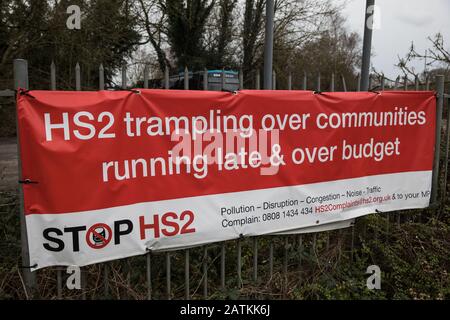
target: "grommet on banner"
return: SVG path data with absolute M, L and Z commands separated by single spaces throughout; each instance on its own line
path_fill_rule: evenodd
M 317 94 L 322 95 L 322 91 L 315 91 L 312 93 L 316 95 Z
M 374 90 L 370 90 L 368 91 L 379 95 L 380 94 L 382 94 L 378 91 Z
M 30 90 L 20 88 L 18 91 L 19 94 L 21 95 L 25 95 L 30 97 L 34 99 L 35 97 L 30 94 L 29 93 Z
M 137 89 L 132 89 L 128 90 L 136 94 L 141 94 L 141 91 Z
M 221 91 L 224 92 L 228 92 L 234 94 L 232 95 L 236 95 L 238 92 L 238 90 L 232 91 L 234 90 L 230 90 L 224 89 L 222 87 Z
M 383 212 L 377 209 L 375 209 L 375 212 L 378 213 L 383 213 Z
M 21 184 L 38 184 L 38 182 L 37 181 L 33 181 L 29 179 L 24 179 L 26 180 L 19 180 L 18 183 Z
M 241 234 L 239 234 L 239 238 L 241 239 L 245 237 L 244 236 L 241 232 Z
M 38 264 L 36 262 L 34 265 L 28 266 L 20 266 L 20 268 L 24 269 L 28 269 L 37 268 Z

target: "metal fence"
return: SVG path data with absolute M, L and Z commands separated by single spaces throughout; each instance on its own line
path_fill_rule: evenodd
M 145 272 L 136 279 L 131 279 L 130 274 L 133 269 L 132 260 L 137 258 L 130 258 L 94 265 L 97 270 L 96 279 L 88 279 L 87 267 L 82 268 L 82 289 L 68 297 L 86 299 L 91 292 L 88 288 L 88 283 L 94 283 L 96 294 L 88 297 L 95 298 L 110 297 L 111 282 L 118 277 L 117 269 L 125 270 L 126 276 L 122 280 L 129 286 L 145 287 L 145 299 L 162 298 L 183 298 L 187 299 L 198 297 L 206 299 L 221 297 L 216 293 L 242 289 L 244 283 L 267 284 L 278 279 L 282 298 L 286 293 L 288 272 L 295 268 L 301 278 L 302 268 L 307 261 L 315 263 L 320 255 L 334 247 L 349 254 L 352 260 L 355 246 L 355 224 L 350 228 L 310 234 L 274 236 L 261 236 L 214 244 L 205 245 L 200 247 L 162 253 L 149 252 L 137 261 Z M 435 89 L 437 93 L 436 140 L 432 195 L 430 208 L 438 212 L 447 201 L 447 186 L 450 126 L 447 125 L 450 112 L 447 107 L 444 113 L 444 102 L 449 100 L 450 96 L 444 93 L 445 79 L 441 76 L 420 82 L 418 76 L 411 80 L 406 77 L 398 77 L 394 80 L 372 75 L 369 81 L 369 90 L 426 90 Z M 64 295 L 64 268 L 56 267 L 30 272 L 26 228 L 24 220 L 22 188 L 19 188 L 23 279 L 27 297 L 40 297 L 37 278 L 41 272 L 46 277 L 52 277 L 48 270 L 54 270 L 52 281 L 56 282 L 56 298 L 61 299 Z M 360 91 L 359 77 L 356 82 L 356 88 L 350 88 L 342 75 L 329 74 L 330 83 L 325 84 L 319 71 L 314 77 L 305 73 L 300 76 L 302 83 L 294 83 L 292 74 L 288 72 L 284 75 L 286 80 L 286 88 L 281 88 L 277 83 L 277 75 L 273 71 L 272 80 L 273 89 L 291 90 L 295 89 L 320 91 L 325 87 L 334 92 L 338 82 L 343 91 Z M 16 59 L 14 63 L 14 77 L 15 89 L 21 88 L 29 89 L 28 78 L 28 65 L 26 60 Z M 389 241 L 390 223 L 394 221 L 398 227 L 407 219 L 415 219 L 420 222 L 424 219 L 420 211 L 408 210 L 417 214 L 405 216 L 398 213 L 384 213 L 386 220 L 386 241 Z M 50 65 L 50 90 L 57 90 L 55 63 Z M 80 64 L 75 65 L 75 90 L 80 91 L 82 87 Z M 99 65 L 98 90 L 105 90 L 104 66 Z M 121 89 L 128 89 L 127 68 L 125 64 L 121 71 Z M 255 70 L 254 75 L 254 89 L 260 89 L 260 70 Z M 149 70 L 146 65 L 143 80 L 143 88 L 149 88 Z M 184 89 L 189 90 L 189 71 L 187 66 L 184 71 Z M 14 97 L 15 90 L 2 90 L 0 97 Z M 169 72 L 167 68 L 164 73 L 164 88 L 169 89 Z M 174 273 L 173 263 L 183 264 L 184 271 Z M 240 88 L 244 89 L 244 78 L 241 71 L 239 77 Z M 365 224 L 361 236 L 368 236 Z M 222 86 L 226 85 L 223 71 L 222 73 Z M 203 81 L 203 88 L 207 91 L 207 81 Z M 208 74 L 205 69 L 203 77 L 207 80 Z M 102 295 L 98 295 L 99 287 L 103 288 Z M 377 231 L 373 230 L 372 236 L 378 237 Z M 307 84 L 315 81 L 313 89 Z M 137 298 L 132 295 L 124 295 L 128 298 Z M 21 176 L 19 154 L 19 178 Z M 260 275 L 263 268 L 265 279 Z M 292 262 L 292 256 L 296 256 L 296 261 Z M 439 185 L 442 191 L 438 197 Z M 243 265 L 248 266 L 243 273 Z M 443 121 L 443 113 L 447 117 Z M 161 276 L 166 278 L 161 282 Z

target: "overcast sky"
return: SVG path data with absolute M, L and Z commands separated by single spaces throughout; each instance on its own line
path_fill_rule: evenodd
M 430 47 L 430 43 L 426 38 L 440 32 L 443 34 L 446 47 L 450 49 L 450 0 L 375 0 L 375 4 L 379 7 L 380 17 L 380 29 L 374 30 L 372 46 L 372 66 L 379 71 L 383 71 L 388 77 L 393 78 L 400 74 L 398 69 L 394 66 L 398 61 L 398 55 L 405 56 L 412 41 L 414 41 L 418 52 L 423 52 Z M 350 30 L 356 31 L 360 34 L 362 39 L 363 33 L 365 4 L 367 0 L 347 0 L 348 2 L 344 13 L 347 19 L 347 24 Z M 422 72 L 424 67 L 423 62 L 415 64 L 416 70 Z

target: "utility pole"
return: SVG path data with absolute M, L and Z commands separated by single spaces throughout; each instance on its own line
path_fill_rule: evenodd
M 274 0 L 266 0 L 266 13 L 265 34 L 264 57 L 264 89 L 269 90 L 273 89 L 272 84 L 273 57 L 273 45 L 274 13 Z
M 363 51 L 362 62 L 360 87 L 361 91 L 368 91 L 369 89 L 370 63 L 371 53 L 372 40 L 373 22 L 373 16 L 375 12 L 375 0 L 366 0 L 366 7 L 364 25 Z

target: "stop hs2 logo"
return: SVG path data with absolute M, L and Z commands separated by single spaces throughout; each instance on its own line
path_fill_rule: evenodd
M 85 241 L 88 247 L 94 250 L 99 250 L 111 245 L 120 245 L 123 239 L 130 236 L 135 232 L 139 232 L 139 236 L 142 241 L 151 238 L 156 239 L 162 237 L 168 237 L 197 232 L 194 226 L 195 214 L 189 210 L 185 210 L 179 214 L 172 212 L 167 212 L 161 215 L 157 214 L 146 216 L 142 215 L 138 217 L 138 231 L 135 231 L 135 224 L 132 220 L 126 219 L 114 221 L 111 226 L 105 223 L 96 223 L 89 226 L 83 225 L 64 227 L 65 228 L 50 227 L 43 230 L 43 239 L 44 237 L 43 247 L 47 250 L 55 252 L 59 252 L 65 250 L 70 250 L 76 252 L 80 252 L 80 241 Z

